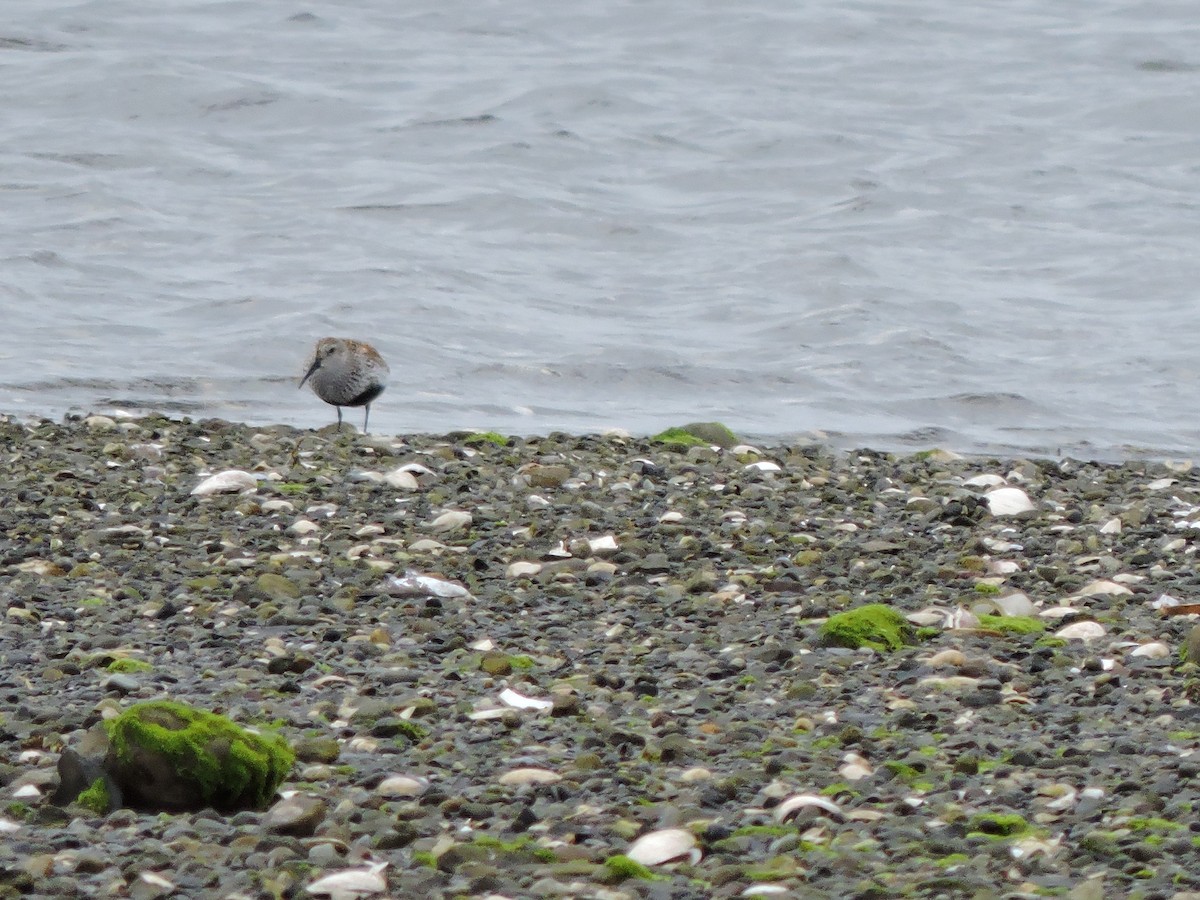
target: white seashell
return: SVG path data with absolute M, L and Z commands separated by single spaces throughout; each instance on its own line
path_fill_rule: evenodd
M 470 649 L 483 652 L 494 650 L 497 645 L 489 638 L 484 638 L 474 642 L 469 645 Z
M 562 780 L 562 776 L 552 771 L 533 767 L 521 767 L 503 773 L 497 780 L 499 784 L 511 786 L 530 784 L 549 784 L 556 783 Z
M 805 808 L 815 808 L 824 812 L 832 817 L 840 820 L 845 818 L 844 814 L 838 806 L 825 798 L 811 794 L 809 795 L 794 795 L 781 802 L 774 810 L 775 819 L 780 822 L 785 822 L 792 818 Z
M 701 855 L 695 836 L 689 830 L 678 828 L 670 828 L 647 833 L 636 839 L 626 852 L 626 856 L 636 862 L 646 866 L 656 866 L 686 858 L 694 863 L 700 861 Z
M 0 834 L 9 834 L 20 830 L 21 826 L 17 823 L 7 819 L 0 818 Z
M 530 577 L 538 574 L 542 569 L 542 565 L 539 563 L 524 561 L 518 561 L 509 565 L 506 570 L 506 574 L 508 578 L 515 578 Z
M 541 495 L 531 494 L 526 498 L 526 507 L 532 510 L 537 509 L 544 509 L 548 508 L 552 505 L 550 501 Z
M 1120 518 L 1113 517 L 1102 525 L 1099 529 L 1099 533 L 1104 534 L 1119 534 L 1122 530 L 1122 524 Z
M 1146 486 L 1146 490 L 1156 491 L 1165 489 L 1177 483 L 1176 479 L 1168 477 L 1164 477 L 1150 482 Z
M 611 535 L 605 535 L 594 539 L 588 538 L 588 544 L 591 552 L 597 554 L 615 552 L 619 549 L 615 537 Z
M 1078 597 L 1083 597 L 1099 595 L 1128 595 L 1133 593 L 1129 588 L 1110 580 L 1094 580 L 1071 596 Z
M 398 490 L 414 491 L 419 489 L 420 485 L 415 474 L 401 468 L 387 472 L 384 476 L 384 482 L 389 486 Z
M 965 486 L 985 488 L 1001 487 L 1007 484 L 1006 480 L 1001 476 L 994 474 L 981 474 L 965 480 L 961 483 Z
M 1012 487 L 1001 487 L 986 493 L 985 498 L 992 516 L 1015 516 L 1031 513 L 1037 509 L 1023 489 Z
M 684 515 L 676 511 L 668 511 L 660 516 L 658 520 L 661 523 L 676 523 L 684 521 L 685 519 Z
M 839 773 L 847 782 L 853 782 L 868 777 L 873 774 L 874 770 L 869 767 L 856 763 L 847 763 L 838 768 Z
M 348 869 L 327 875 L 308 885 L 307 890 L 311 894 L 329 897 L 333 900 L 353 900 L 386 891 L 388 886 L 385 878 L 382 873 L 389 863 L 385 861 L 373 864 L 366 868 Z
M 1181 605 L 1182 601 L 1164 592 L 1157 598 L 1149 603 L 1152 608 L 1159 609 L 1169 608 Z
M 420 463 L 410 462 L 399 467 L 394 471 L 409 473 L 418 476 L 426 475 L 431 476 L 436 474 L 433 470 Z
M 1042 618 L 1059 620 L 1084 614 L 1086 611 L 1079 608 L 1066 605 L 1060 605 L 1041 610 L 1037 615 Z
M 1066 626 L 1055 632 L 1054 636 L 1061 639 L 1072 640 L 1090 641 L 1101 637 L 1106 634 L 1105 628 L 1097 622 L 1091 621 L 1080 621 Z
M 935 626 L 940 626 L 946 621 L 947 611 L 936 608 L 927 608 L 927 609 L 905 615 L 906 619 L 913 624 L 924 627 Z
M 10 796 L 19 799 L 25 799 L 38 798 L 42 796 L 42 791 L 36 785 L 30 784 L 26 784 L 15 790 Z
M 993 607 L 1004 616 L 1032 616 L 1036 612 L 1034 604 L 1027 595 L 1021 592 L 1016 592 L 1006 595 L 984 597 L 976 603 L 975 608 L 989 605 Z
M 996 553 L 1006 553 L 1016 551 L 1020 551 L 1024 549 L 1023 545 L 998 538 L 989 536 L 984 538 L 980 541 L 989 551 Z
M 791 893 L 791 888 L 780 884 L 764 883 L 760 883 L 746 887 L 739 896 L 748 897 L 779 895 Z
M 776 463 L 768 460 L 763 460 L 747 464 L 743 468 L 747 470 L 765 472 L 777 472 L 782 471 L 782 467 Z
M 473 523 L 473 516 L 469 512 L 458 510 L 447 510 L 435 518 L 429 525 L 430 529 L 437 533 L 448 533 L 461 530 Z
M 375 792 L 381 796 L 389 798 L 412 797 L 417 797 L 423 794 L 428 788 L 428 783 L 426 779 L 414 776 L 401 774 L 387 777 L 376 787 Z
M 191 495 L 200 496 L 206 496 L 219 493 L 239 492 L 253 489 L 257 487 L 258 482 L 255 476 L 243 470 L 232 469 L 214 474 L 203 480 L 191 491 Z
M 172 882 L 155 872 L 141 872 L 138 877 L 138 881 L 155 888 L 161 889 L 171 892 L 176 889 L 176 885 Z M 138 892 L 136 887 L 132 887 L 132 893 L 136 896 Z
M 1053 856 L 1058 852 L 1061 846 L 1063 835 L 1059 834 L 1052 838 L 1029 837 L 1016 840 L 1009 848 L 1010 852 L 1014 859 L 1027 858 L 1039 853 L 1046 856 Z
M 552 701 L 526 696 L 510 688 L 506 688 L 499 694 L 499 700 L 506 705 L 517 709 L 550 710 L 553 706 Z
M 468 714 L 468 718 L 473 721 L 485 721 L 502 718 L 506 712 L 503 708 L 488 708 L 487 709 L 477 710 Z
M 465 587 L 443 579 L 419 574 L 409 569 L 402 577 L 388 576 L 388 593 L 398 596 L 415 596 L 436 597 L 446 599 L 475 599 Z
M 1063 811 L 1068 810 L 1074 807 L 1078 801 L 1078 793 L 1075 789 L 1068 786 L 1057 798 L 1045 804 L 1047 809 L 1055 811 Z
M 1020 564 L 1015 561 L 1007 560 L 989 560 L 987 571 L 992 575 L 1006 576 L 1020 571 Z
M 1132 657 L 1145 657 L 1153 659 L 1160 659 L 1170 657 L 1171 651 L 1166 643 L 1155 641 L 1140 645 L 1128 654 Z
M 926 664 L 935 667 L 940 667 L 944 666 L 953 667 L 960 667 L 964 665 L 967 660 L 965 655 L 960 651 L 956 649 L 946 649 L 935 654 L 926 660 Z
M 379 747 L 379 742 L 373 738 L 362 736 L 358 736 L 349 740 L 346 748 L 353 752 L 369 753 L 373 753 L 377 751 Z

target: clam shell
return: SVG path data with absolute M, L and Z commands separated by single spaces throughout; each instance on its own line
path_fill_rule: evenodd
M 411 570 L 405 572 L 404 577 L 388 576 L 388 592 L 393 595 L 404 596 L 474 599 L 466 588 L 444 579 L 419 574 Z
M 1031 513 L 1037 509 L 1023 489 L 1012 487 L 999 487 L 987 493 L 984 497 L 993 516 L 1015 516 Z
M 831 801 L 817 795 L 803 794 L 790 796 L 775 807 L 774 814 L 778 822 L 785 822 L 792 818 L 802 810 L 808 808 L 815 808 L 836 819 L 843 820 L 845 816 L 841 809 Z
M 216 473 L 201 481 L 190 493 L 195 496 L 206 496 L 219 493 L 234 493 L 253 489 L 257 487 L 258 482 L 254 475 L 243 470 L 232 469 Z
M 1072 640 L 1090 641 L 1103 637 L 1106 633 L 1105 627 L 1096 622 L 1088 620 L 1069 624 L 1055 632 L 1054 636 L 1061 639 Z
M 701 856 L 695 836 L 689 830 L 678 828 L 670 828 L 647 833 L 636 839 L 626 852 L 626 856 L 636 862 L 646 866 L 655 866 L 687 858 L 692 862 L 698 862 Z
M 309 893 L 320 896 L 327 896 L 334 900 L 352 900 L 387 891 L 387 883 L 382 873 L 387 865 L 386 861 L 364 868 L 343 870 L 329 874 L 308 885 L 307 889 Z
M 545 769 L 533 767 L 520 767 L 506 772 L 500 775 L 497 780 L 501 785 L 549 784 L 556 783 L 562 780 L 562 776 L 555 772 Z
M 375 791 L 378 795 L 388 798 L 415 797 L 421 796 L 428 789 L 428 783 L 426 779 L 404 774 L 397 774 L 386 778 L 376 786 Z

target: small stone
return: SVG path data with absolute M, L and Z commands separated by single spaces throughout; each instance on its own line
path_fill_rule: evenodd
M 297 794 L 280 801 L 272 806 L 264 815 L 263 826 L 269 832 L 297 837 L 311 837 L 324 819 L 328 810 L 327 804 L 320 798 Z

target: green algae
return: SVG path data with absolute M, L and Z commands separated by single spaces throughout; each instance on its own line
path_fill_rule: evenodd
M 1045 623 L 1036 617 L 1022 616 L 1011 616 L 989 615 L 978 615 L 980 628 L 984 629 L 1016 634 L 1032 634 L 1045 632 Z
M 652 437 L 651 441 L 668 445 L 668 449 L 685 449 L 696 446 L 715 446 L 725 449 L 731 449 L 740 443 L 738 438 L 724 423 L 714 422 L 697 422 L 678 427 L 671 427 Z
M 1029 823 L 1020 815 L 1013 813 L 981 813 L 971 817 L 967 825 L 968 835 L 974 834 L 996 839 L 1004 839 L 1022 835 L 1031 830 Z
M 477 432 L 466 437 L 463 442 L 468 445 L 477 445 L 488 443 L 501 447 L 506 447 L 510 438 L 493 431 Z
M 99 815 L 106 815 L 111 809 L 111 797 L 106 783 L 103 778 L 97 778 L 92 784 L 78 795 L 75 802 Z
M 154 701 L 135 705 L 106 724 L 111 745 L 110 755 L 118 764 L 137 768 L 147 753 L 168 762 L 180 779 L 191 784 L 204 805 L 220 810 L 227 810 L 264 807 L 287 775 L 295 760 L 294 752 L 282 737 L 272 734 L 260 734 L 243 729 L 226 717 L 171 701 Z
M 903 615 L 885 604 L 874 603 L 831 616 L 821 628 L 820 637 L 823 644 L 855 649 L 866 647 L 880 651 L 886 650 L 894 651 L 913 641 L 913 629 Z
M 622 854 L 617 854 L 607 858 L 604 862 L 604 866 L 615 878 L 622 879 L 633 878 L 644 880 L 661 880 L 662 876 L 655 874 L 652 870 Z
M 107 671 L 115 673 L 135 673 L 152 671 L 154 667 L 151 664 L 141 660 L 123 657 L 111 661 L 106 667 Z

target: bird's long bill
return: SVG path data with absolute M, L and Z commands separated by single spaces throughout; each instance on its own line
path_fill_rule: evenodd
M 302 388 L 308 379 L 320 366 L 321 359 L 317 358 L 312 363 L 309 369 L 299 383 L 298 387 Z

